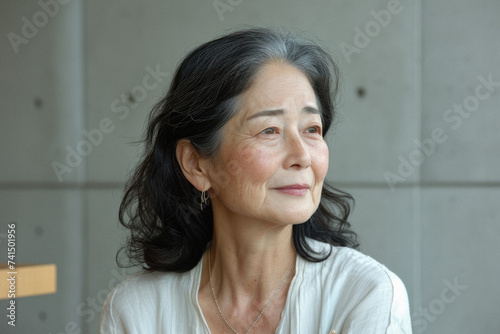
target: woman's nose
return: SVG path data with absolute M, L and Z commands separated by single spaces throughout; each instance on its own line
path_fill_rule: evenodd
M 289 168 L 308 168 L 311 164 L 311 156 L 309 150 L 300 134 L 298 133 L 292 133 L 286 134 L 285 139 L 285 145 L 286 157 L 284 161 L 284 167 L 288 169 Z

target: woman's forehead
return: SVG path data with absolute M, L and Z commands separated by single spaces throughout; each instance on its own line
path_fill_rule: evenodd
M 317 109 L 316 96 L 314 91 L 307 77 L 301 71 L 290 65 L 286 64 L 271 64 L 265 66 L 257 75 L 254 81 L 247 91 L 242 94 L 240 98 L 240 107 L 254 113 L 261 110 L 282 109 L 286 109 L 292 104 L 300 105 L 301 108 L 306 105 Z

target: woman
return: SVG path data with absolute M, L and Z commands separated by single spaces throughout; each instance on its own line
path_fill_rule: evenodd
M 406 292 L 402 282 L 384 266 L 356 251 L 356 237 L 346 222 L 352 197 L 325 184 L 329 160 L 328 148 L 324 138 L 334 119 L 338 72 L 330 56 L 319 46 L 284 32 L 265 29 L 251 29 L 233 33 L 200 46 L 184 59 L 177 70 L 168 92 L 151 113 L 146 138 L 146 154 L 128 184 L 120 210 L 120 220 L 131 232 L 127 250 L 129 257 L 146 269 L 121 283 L 108 297 L 101 317 L 101 333 L 367 333 L 411 333 Z

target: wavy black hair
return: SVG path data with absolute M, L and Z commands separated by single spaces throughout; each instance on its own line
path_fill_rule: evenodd
M 120 255 L 124 250 L 129 260 L 128 265 L 141 265 L 145 270 L 183 272 L 193 269 L 198 264 L 212 238 L 213 230 L 213 219 L 211 205 L 200 211 L 200 193 L 184 176 L 176 158 L 176 145 L 179 140 L 187 138 L 202 157 L 215 157 L 223 137 L 223 127 L 238 111 L 238 98 L 250 87 L 258 70 L 271 61 L 282 61 L 292 65 L 306 74 L 316 95 L 323 124 L 323 136 L 332 125 L 336 111 L 336 99 L 339 88 L 339 71 L 332 57 L 318 44 L 283 30 L 259 28 L 252 28 L 231 33 L 201 45 L 187 55 L 177 68 L 168 91 L 151 112 L 144 140 L 145 148 L 144 156 L 125 186 L 125 193 L 120 206 L 119 217 L 121 224 L 131 231 L 126 244 L 117 254 L 117 262 L 122 266 Z M 308 238 L 339 246 L 357 248 L 357 238 L 347 221 L 354 200 L 350 195 L 333 187 L 325 182 L 322 191 L 321 201 L 317 210 L 306 222 L 293 226 L 293 244 L 298 254 L 308 261 L 321 262 L 328 257 L 315 252 L 309 243 Z

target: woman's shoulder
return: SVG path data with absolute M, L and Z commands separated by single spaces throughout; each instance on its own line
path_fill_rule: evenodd
M 141 270 L 124 278 L 113 290 L 111 294 L 113 294 L 115 298 L 118 297 L 126 297 L 127 294 L 134 294 L 143 291 L 153 290 L 158 287 L 158 282 L 164 279 L 163 273 Z
M 165 280 L 167 276 L 165 273 L 140 271 L 127 277 L 112 290 L 108 296 L 104 305 L 104 308 L 109 308 L 113 314 L 126 314 L 132 310 L 136 311 L 139 309 L 131 306 L 141 303 L 154 303 L 154 300 L 161 296 L 161 292 L 162 288 L 168 286 L 160 283 Z
M 172 294 L 182 292 L 181 285 L 191 285 L 191 272 L 180 273 L 142 270 L 134 274 L 128 276 L 113 289 L 107 298 L 109 303 L 116 305 L 125 305 L 125 307 L 132 303 L 137 304 L 137 300 L 143 300 L 151 303 L 161 298 L 165 297 L 172 298 Z
M 169 313 L 174 310 L 173 304 L 180 300 L 185 300 L 187 296 L 190 292 L 189 288 L 192 284 L 191 280 L 192 276 L 190 272 L 183 273 L 163 272 L 155 272 L 141 271 L 127 277 L 114 288 L 108 296 L 104 304 L 101 316 L 100 333 L 107 333 L 123 332 L 132 333 L 140 333 L 144 326 L 154 326 L 157 322 L 156 315 L 165 313 Z M 148 332 L 155 332 L 155 328 L 150 328 Z
M 143 312 L 143 310 L 150 309 L 155 304 L 151 297 L 156 295 L 156 286 L 155 282 L 158 280 L 158 276 L 153 273 L 143 272 L 139 272 L 127 277 L 114 288 L 109 294 L 103 306 L 101 314 L 99 334 L 116 333 L 138 333 L 143 324 L 148 322 L 150 316 L 149 312 Z
M 376 319 L 387 319 L 372 325 L 379 326 L 389 333 L 410 333 L 411 329 L 409 313 L 409 304 L 406 289 L 401 279 L 384 265 L 372 258 L 352 248 L 332 246 L 315 240 L 312 244 L 317 250 L 331 254 L 325 261 L 316 264 L 310 263 L 306 265 L 309 277 L 320 277 L 322 295 L 325 297 L 325 303 L 342 305 L 342 309 L 339 313 L 346 328 L 361 328 L 366 320 L 367 315 L 377 315 Z
M 315 250 L 323 254 L 330 254 L 327 259 L 320 263 L 321 271 L 337 274 L 338 278 L 352 283 L 356 282 L 372 286 L 389 285 L 395 284 L 398 285 L 402 284 L 398 276 L 381 263 L 367 255 L 366 255 L 355 249 L 347 247 L 332 246 L 323 242 L 312 240 L 311 243 Z
M 377 296 L 376 299 L 385 301 L 390 304 L 402 302 L 403 303 L 407 302 L 407 294 L 404 284 L 401 279 L 384 265 L 371 257 L 351 248 L 334 246 L 314 240 L 311 243 L 315 250 L 325 255 L 331 254 L 322 262 L 317 263 L 309 262 L 305 264 L 304 271 L 305 277 L 313 280 L 322 285 L 321 288 L 324 293 L 333 295 L 337 298 L 341 298 L 345 296 L 353 301 L 357 300 L 361 301 L 369 296 Z
M 333 247 L 332 254 L 332 262 L 338 262 L 339 266 L 342 270 L 345 277 L 345 282 L 357 288 L 361 288 L 369 294 L 383 296 L 392 303 L 396 303 L 400 301 L 406 302 L 407 298 L 407 293 L 403 282 L 396 274 L 381 263 L 371 257 L 360 252 L 354 249 L 343 247 Z

